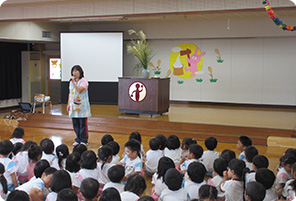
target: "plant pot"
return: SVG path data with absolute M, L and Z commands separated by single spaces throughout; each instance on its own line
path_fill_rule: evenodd
M 142 74 L 143 78 L 148 79 L 150 74 L 150 71 L 147 69 L 143 69 Z
M 160 75 L 161 72 L 159 71 L 154 71 L 155 76 L 156 75 Z

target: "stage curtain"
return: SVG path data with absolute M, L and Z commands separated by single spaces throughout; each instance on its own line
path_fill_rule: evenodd
M 22 94 L 21 83 L 21 51 L 27 50 L 27 44 L 19 43 L 12 43 L 0 42 L 0 77 L 1 75 L 0 82 L 0 100 L 10 99 L 21 98 Z

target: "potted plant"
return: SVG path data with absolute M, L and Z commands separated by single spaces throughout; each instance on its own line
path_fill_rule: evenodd
M 138 60 L 140 62 L 135 65 L 135 70 L 138 70 L 143 69 L 142 73 L 143 77 L 147 79 L 149 77 L 150 73 L 148 69 L 149 62 L 150 62 L 154 55 L 149 44 L 148 44 L 146 40 L 146 36 L 142 30 L 138 31 L 138 32 L 133 29 L 129 29 L 131 30 L 128 30 L 129 35 L 133 35 L 133 34 L 137 35 L 139 39 L 135 40 L 133 38 L 127 46 L 127 52 L 133 54 Z
M 153 70 L 155 75 L 160 75 L 161 71 L 160 64 L 161 64 L 161 60 L 159 59 L 157 62 L 158 65 L 156 66 L 151 62 L 149 62 L 149 64 L 152 68 L 152 70 Z

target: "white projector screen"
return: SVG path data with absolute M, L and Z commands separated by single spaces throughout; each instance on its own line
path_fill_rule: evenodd
M 118 77 L 122 77 L 123 67 L 123 32 L 110 32 L 108 33 L 104 32 L 100 33 L 92 32 L 84 32 L 82 33 L 61 33 L 61 57 L 62 77 L 62 81 L 69 81 L 71 74 L 71 68 L 75 65 L 79 65 L 83 68 L 84 72 L 84 76 L 88 81 L 97 82 L 118 82 Z

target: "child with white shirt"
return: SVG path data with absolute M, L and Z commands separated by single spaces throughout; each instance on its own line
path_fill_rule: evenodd
M 153 200 L 158 200 L 159 197 L 162 191 L 168 188 L 166 184 L 165 185 L 164 177 L 167 170 L 171 168 L 175 168 L 175 165 L 171 158 L 166 157 L 162 157 L 159 161 L 157 169 L 157 172 L 153 175 L 152 180 L 152 186 L 153 184 L 151 196 L 155 199 Z
M 205 145 L 208 150 L 204 151 L 201 159 L 202 161 L 202 162 L 206 168 L 207 172 L 208 172 L 207 175 L 211 176 L 213 171 L 213 164 L 216 159 L 220 157 L 220 154 L 214 150 L 217 146 L 217 139 L 213 137 L 208 137 L 205 141 Z
M 167 139 L 164 135 L 160 134 L 158 134 L 154 137 L 157 138 L 159 141 L 160 139 L 160 145 L 161 143 L 160 148 L 160 150 L 164 151 L 165 147 L 166 147 L 166 143 Z
M 186 173 L 187 171 L 188 166 L 193 162 L 201 162 L 201 158 L 203 154 L 203 149 L 200 145 L 196 144 L 191 144 L 189 147 L 188 155 L 186 160 L 186 156 L 183 157 L 181 162 L 180 165 L 180 169 L 185 175 L 185 179 L 187 179 L 188 178 Z
M 181 174 L 177 169 L 173 168 L 170 168 L 165 174 L 165 183 L 168 187 L 169 188 L 162 191 L 158 200 L 161 201 L 170 201 L 175 200 L 182 201 L 186 201 L 190 200 L 190 197 L 188 193 L 185 189 L 182 188 L 182 184 L 183 178 Z
M 296 198 L 295 194 L 296 186 L 296 163 L 294 163 L 292 167 L 291 174 L 292 172 L 292 177 L 293 177 L 292 179 L 287 181 L 283 190 L 283 195 L 282 193 L 283 197 L 284 197 L 288 200 L 294 200 L 292 199 Z
M 113 165 L 108 171 L 108 177 L 110 180 L 110 182 L 106 183 L 104 186 L 103 191 L 107 188 L 113 187 L 118 190 L 119 194 L 120 193 L 124 191 L 124 184 L 121 183 L 125 175 L 125 168 L 123 166 L 119 165 Z
M 125 176 L 126 178 L 134 174 L 140 174 L 142 170 L 142 162 L 140 158 L 140 152 L 141 146 L 138 140 L 132 139 L 125 143 L 125 157 L 118 163 L 116 164 L 121 165 L 123 165 L 125 168 Z
M 142 140 L 141 135 L 139 132 L 135 131 L 131 133 L 129 137 L 129 140 L 135 139 L 136 140 L 140 143 L 141 147 L 140 148 L 140 157 L 143 163 L 145 160 L 145 153 L 144 148 L 142 144 Z
M 252 141 L 249 137 L 245 136 L 240 136 L 237 143 L 237 149 L 242 152 L 240 154 L 238 158 L 239 159 L 244 160 L 246 163 L 245 153 L 244 151 L 247 147 L 252 145 Z
M 78 152 L 74 152 L 68 156 L 66 160 L 66 164 L 65 169 L 69 174 L 71 178 L 72 183 L 74 182 L 76 173 L 80 170 L 80 160 L 81 158 L 79 153 Z
M 83 196 L 84 200 L 85 201 L 97 201 L 100 194 L 99 191 L 99 187 L 100 185 L 98 181 L 92 178 L 87 178 L 83 180 L 80 187 L 80 190 Z
M 224 177 L 220 185 L 220 190 L 221 192 L 225 192 L 225 201 L 233 201 L 231 200 L 240 201 L 244 201 L 245 185 L 245 174 L 248 170 L 245 165 L 245 162 L 241 160 L 237 159 L 233 159 L 229 162 L 228 167 L 229 167 L 228 171 L 224 171 Z
M 219 186 L 223 179 L 224 178 L 223 173 L 223 172 L 227 170 L 228 165 L 226 161 L 222 158 L 219 158 L 215 160 L 213 166 L 213 178 L 209 179 L 208 182 L 209 185 L 215 186 L 218 192 L 218 200 L 221 201 L 225 200 L 225 195 L 222 191 L 221 193 Z
M 118 155 L 120 148 L 119 144 L 115 141 L 110 141 L 112 142 L 106 143 L 108 144 L 106 145 L 111 147 L 113 152 L 112 161 L 109 163 L 114 164 L 115 164 L 119 162 L 120 161 L 120 157 Z
M 48 138 L 44 138 L 40 143 L 40 146 L 43 151 L 42 158 L 40 159 L 44 159 L 48 161 L 51 167 L 55 167 L 58 171 L 60 168 L 58 164 L 58 159 L 54 153 L 54 144 L 52 140 Z
M 259 169 L 258 169 L 255 175 L 255 177 L 256 181 L 260 183 L 265 187 L 266 191 L 266 195 L 264 199 L 264 201 L 277 201 L 278 199 L 278 197 L 276 189 L 274 188 L 274 184 L 276 177 L 274 173 L 270 170 L 266 168 L 261 168 Z
M 158 163 L 161 157 L 163 157 L 163 152 L 159 149 L 160 147 L 160 141 L 156 138 L 151 138 L 149 142 L 150 150 L 147 151 L 146 155 L 145 170 L 146 174 L 150 177 L 152 177 L 154 173 L 155 173 L 157 169 Z
M 188 167 L 187 171 L 189 179 L 185 180 L 184 184 L 184 188 L 189 194 L 190 199 L 199 199 L 198 191 L 201 186 L 207 183 L 206 182 L 204 179 L 205 176 L 207 171 L 206 170 L 205 166 L 202 163 L 198 162 L 192 162 Z
M 7 181 L 8 189 L 10 191 L 14 190 L 18 185 L 16 174 L 16 169 L 15 162 L 8 158 L 9 154 L 11 153 L 13 149 L 13 145 L 11 141 L 7 140 L 2 140 L 0 143 L 0 163 L 2 163 L 4 165 L 5 169 L 4 176 Z
M 246 183 L 253 181 L 256 181 L 255 176 L 256 173 L 258 169 L 263 168 L 268 168 L 269 164 L 269 162 L 267 158 L 265 156 L 261 155 L 256 155 L 253 159 L 252 168 L 253 170 L 249 172 L 246 176 Z
M 56 201 L 58 193 L 62 190 L 68 188 L 72 188 L 72 185 L 71 178 L 68 172 L 64 170 L 59 170 L 54 173 L 50 183 L 50 188 L 52 192 L 49 193 L 46 198 L 46 201 Z
M 167 138 L 166 147 L 164 150 L 164 156 L 171 158 L 174 162 L 176 166 L 177 167 L 178 167 L 181 161 L 182 157 L 182 149 L 180 147 L 180 141 L 177 135 L 171 135 Z
M 15 128 L 15 129 L 12 135 L 11 134 L 11 138 L 10 141 L 14 144 L 19 143 L 17 142 L 24 144 L 25 142 L 23 138 L 24 136 L 24 129 L 20 127 L 19 127 Z
M 246 167 L 250 169 L 251 172 L 253 169 L 253 162 L 252 164 L 253 159 L 257 154 L 258 156 L 258 149 L 257 151 L 256 147 L 252 146 L 249 146 L 244 150 L 245 154 L 246 162 L 245 160 L 246 166 Z
M 138 200 L 145 190 L 147 186 L 146 187 L 146 182 L 143 176 L 136 174 L 129 176 L 126 183 L 126 184 L 122 193 L 120 193 L 121 199 L 123 201 L 134 201 Z
M 181 145 L 182 153 L 182 157 L 185 156 L 189 155 L 188 154 L 188 150 L 190 145 L 193 144 L 197 144 L 196 140 L 192 139 L 194 138 L 187 137 L 185 138 L 184 138 Z
M 248 183 L 246 189 L 246 200 L 249 201 L 263 201 L 265 196 L 265 190 L 264 186 L 260 183 L 256 182 L 253 181 L 253 182 Z
M 68 145 L 62 144 L 56 147 L 56 153 L 58 160 L 58 164 L 60 169 L 63 170 L 65 169 L 66 162 L 66 158 L 67 158 L 69 154 L 69 150 L 67 146 Z

